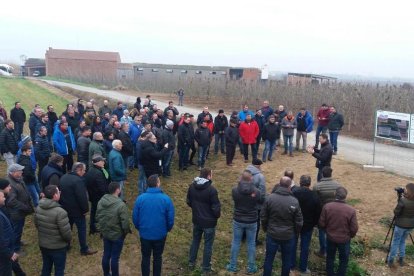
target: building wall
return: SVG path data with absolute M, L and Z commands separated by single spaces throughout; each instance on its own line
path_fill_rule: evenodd
M 310 77 L 303 77 L 292 75 L 288 75 L 287 78 L 287 84 L 289 85 L 293 85 L 302 86 L 311 84 L 312 80 Z
M 259 69 L 253 68 L 245 68 L 247 69 L 243 69 L 243 74 L 242 79 L 247 80 L 258 80 L 260 79 L 260 75 L 261 73 Z

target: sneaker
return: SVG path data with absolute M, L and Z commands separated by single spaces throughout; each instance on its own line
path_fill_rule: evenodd
M 311 271 L 309 269 L 305 269 L 307 270 L 303 272 L 304 271 L 300 271 L 300 276 L 311 275 Z
M 249 275 L 257 273 L 258 269 L 256 265 L 252 267 L 248 267 L 247 270 L 247 274 Z
M 229 264 L 226 265 L 226 269 L 228 272 L 232 272 L 234 273 L 238 272 L 238 271 L 237 267 L 233 266 Z
M 268 158 L 268 161 L 273 161 L 273 159 L 272 158 Z
M 83 256 L 87 256 L 96 254 L 98 251 L 96 250 L 89 249 L 85 252 L 82 252 L 81 255 Z

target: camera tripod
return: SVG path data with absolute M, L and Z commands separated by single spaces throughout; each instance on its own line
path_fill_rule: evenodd
M 390 253 L 391 246 L 394 234 L 395 225 L 395 221 L 396 217 L 395 214 L 391 222 L 386 236 L 383 243 L 385 245 L 387 240 L 390 233 L 391 232 L 390 242 L 389 243 L 387 251 L 387 256 L 385 260 L 386 264 L 388 262 L 388 258 Z M 402 193 L 398 193 L 398 198 L 397 202 L 401 199 L 402 195 Z M 411 232 L 409 235 L 412 243 L 413 243 L 414 246 L 414 240 L 411 234 Z

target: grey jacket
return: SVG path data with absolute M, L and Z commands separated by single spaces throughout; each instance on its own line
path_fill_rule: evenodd
M 261 171 L 253 165 L 250 165 L 245 169 L 250 170 L 253 176 L 253 183 L 256 188 L 260 191 L 260 196 L 261 198 L 259 203 L 258 201 L 257 208 L 260 210 L 265 200 L 266 194 L 266 185 L 265 178 Z
M 6 206 L 9 212 L 12 221 L 22 219 L 34 212 L 34 210 L 30 196 L 30 195 L 23 181 L 24 180 L 19 181 L 15 180 L 11 176 L 7 176 L 7 181 L 8 179 L 11 185 L 11 190 L 7 197 Z
M 337 188 L 342 186 L 340 184 L 331 178 L 322 178 L 313 188 L 313 190 L 317 195 L 321 203 L 322 208 L 325 204 L 326 204 L 330 202 L 335 201 L 335 193 Z
M 71 234 L 71 230 L 67 213 L 60 205 L 59 203 L 50 199 L 46 198 L 42 198 L 39 202 L 39 206 L 36 208 L 36 212 L 34 218 L 34 222 L 38 232 L 39 245 L 41 248 L 52 249 L 61 249 L 66 247 L 71 240 L 72 236 Z
M 297 126 L 297 123 L 294 116 L 293 116 L 292 120 L 288 120 L 287 116 L 283 118 L 281 124 L 283 135 L 289 136 L 293 136 L 294 134 L 294 130 Z
M 295 233 L 299 233 L 303 224 L 303 218 L 298 200 L 294 197 L 288 189 L 283 187 L 278 187 L 275 192 L 269 195 L 264 203 L 260 214 L 263 230 L 269 234 L 273 239 L 282 240 L 287 240 L 292 239 Z

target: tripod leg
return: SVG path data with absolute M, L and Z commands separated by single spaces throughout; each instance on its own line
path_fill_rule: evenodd
M 393 225 L 391 225 L 392 229 L 390 240 L 387 252 L 387 256 L 386 257 L 385 262 L 388 263 L 388 260 L 390 252 L 392 242 L 394 234 L 395 225 L 391 224 Z
M 414 240 L 412 235 L 411 234 L 410 232 L 409 235 L 413 245 L 414 245 Z
M 394 227 L 395 217 L 396 216 L 394 216 L 390 225 L 386 236 L 384 240 L 383 244 L 385 244 L 387 240 L 390 233 L 391 229 L 394 230 L 393 225 Z M 392 240 L 392 235 L 391 238 Z M 414 242 L 413 243 L 414 245 Z

